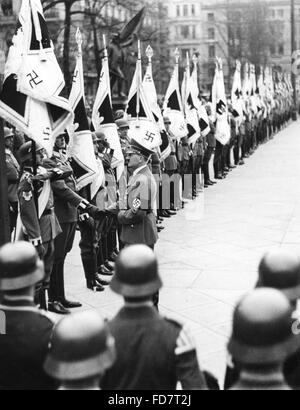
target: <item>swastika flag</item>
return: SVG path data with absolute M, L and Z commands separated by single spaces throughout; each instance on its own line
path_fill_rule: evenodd
M 9 52 L 5 68 L 3 88 L 0 97 L 0 116 L 24 133 L 30 138 L 42 145 L 47 151 L 51 155 L 55 139 L 66 127 L 72 121 L 73 115 L 72 110 L 67 100 L 61 96 L 65 85 L 63 76 L 56 59 L 44 17 L 40 0 L 23 0 L 15 34 Z

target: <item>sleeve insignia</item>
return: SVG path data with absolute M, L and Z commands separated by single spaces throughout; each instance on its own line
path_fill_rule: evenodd
M 29 202 L 32 198 L 33 196 L 32 191 L 23 191 L 23 195 L 22 193 L 23 199 L 27 202 Z

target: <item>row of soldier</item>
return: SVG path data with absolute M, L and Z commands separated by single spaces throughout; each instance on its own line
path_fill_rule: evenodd
M 215 125 L 211 116 L 211 105 L 207 103 L 206 108 L 210 121 L 210 133 L 205 137 L 201 136 L 194 146 L 189 145 L 187 137 L 179 140 L 170 131 L 171 122 L 168 117 L 164 117 L 170 148 L 170 155 L 162 163 L 157 153 L 149 150 L 130 137 L 130 126 L 123 111 L 116 112 L 116 122 L 126 167 L 130 177 L 121 178 L 123 188 L 117 183 L 115 173 L 111 166 L 111 156 L 108 143 L 103 132 L 93 133 L 93 141 L 96 158 L 103 166 L 105 173 L 105 186 L 92 183 L 78 193 L 71 161 L 67 154 L 68 134 L 60 135 L 56 140 L 52 158 L 46 158 L 44 150 L 30 141 L 25 143 L 18 132 L 6 127 L 4 134 L 6 149 L 6 156 L 11 229 L 17 239 L 23 238 L 30 241 L 36 248 L 45 265 L 46 277 L 43 283 L 37 289 L 36 295 L 37 301 L 43 308 L 59 314 L 68 314 L 72 308 L 81 307 L 80 303 L 66 299 L 64 280 L 64 266 L 67 255 L 72 249 L 76 232 L 79 228 L 81 235 L 80 246 L 82 262 L 88 289 L 100 292 L 104 290 L 113 275 L 114 263 L 119 251 L 123 246 L 141 243 L 154 249 L 160 231 L 164 229 L 162 225 L 163 219 L 172 217 L 184 204 L 179 184 L 172 184 L 167 191 L 168 198 L 167 205 L 161 200 L 163 196 L 162 176 L 166 175 L 171 178 L 176 176 L 185 181 L 185 175 L 191 176 L 189 189 L 185 189 L 185 196 L 189 199 L 197 197 L 202 191 L 227 176 L 229 172 L 238 165 L 243 165 L 245 159 L 254 152 L 258 145 L 268 140 L 287 123 L 291 115 L 291 107 L 284 108 L 279 103 L 268 116 L 259 116 L 245 117 L 241 125 L 237 126 L 233 111 L 229 103 L 229 121 L 231 125 L 231 140 L 225 147 L 215 137 Z M 214 176 L 209 172 L 213 168 Z
M 0 250 L 0 289 L 2 294 L 1 319 L 6 324 L 0 336 L 0 389 L 26 389 L 35 390 L 44 389 L 81 390 L 174 390 L 180 386 L 185 390 L 219 390 L 219 384 L 212 374 L 200 368 L 197 357 L 197 350 L 191 333 L 185 324 L 175 319 L 162 317 L 153 306 L 153 294 L 161 289 L 162 285 L 157 260 L 153 251 L 144 245 L 133 245 L 122 250 L 116 261 L 116 272 L 110 284 L 112 290 L 124 298 L 124 306 L 113 319 L 105 323 L 97 311 L 85 311 L 61 319 L 37 308 L 34 302 L 35 287 L 45 276 L 44 267 L 33 246 L 25 241 L 5 245 Z M 255 290 L 245 295 L 236 306 L 233 317 L 233 326 L 228 348 L 230 359 L 226 374 L 225 388 L 235 390 L 298 390 L 300 386 L 300 325 L 296 310 L 298 300 L 300 296 L 300 260 L 298 256 L 279 250 L 265 254 L 259 266 L 259 280 Z

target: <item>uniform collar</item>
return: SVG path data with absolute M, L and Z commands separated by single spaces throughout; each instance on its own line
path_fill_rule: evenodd
M 3 297 L 2 302 L 2 306 L 13 307 L 36 307 L 36 305 L 34 302 L 34 298 L 29 296 L 13 296 L 5 294 Z
M 152 320 L 157 318 L 158 314 L 153 305 L 153 304 L 149 305 L 144 304 L 140 304 L 137 306 L 130 306 L 126 305 L 122 308 L 118 314 L 119 319 L 132 319 L 144 321 L 145 320 Z
M 143 170 L 143 169 L 148 167 L 148 165 L 146 164 L 138 168 L 133 172 L 133 176 L 135 176 L 139 173 L 141 173 L 139 172 Z

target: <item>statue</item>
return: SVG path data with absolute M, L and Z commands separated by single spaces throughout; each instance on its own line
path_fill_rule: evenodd
M 2 11 L 4 16 L 9 16 L 13 14 L 13 7 L 12 0 L 3 0 L 1 1 L 1 5 Z
M 117 91 L 118 97 L 122 99 L 126 99 L 126 96 L 124 92 L 124 88 L 125 76 L 123 70 L 125 63 L 125 58 L 126 54 L 124 49 L 132 45 L 137 37 L 137 33 L 142 23 L 145 11 L 145 6 L 136 16 L 133 17 L 133 18 L 122 30 L 121 32 L 113 34 L 111 41 L 108 48 L 108 53 L 110 65 L 111 89 L 113 94 L 115 86 L 117 85 Z

